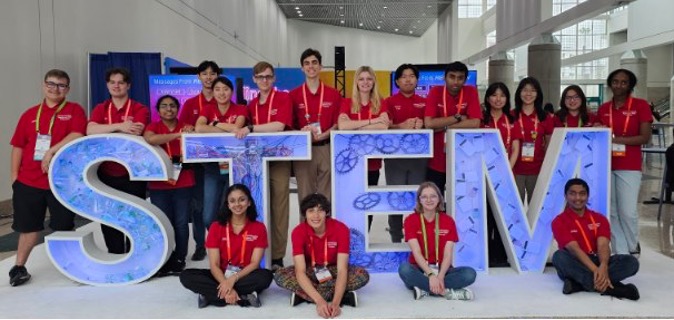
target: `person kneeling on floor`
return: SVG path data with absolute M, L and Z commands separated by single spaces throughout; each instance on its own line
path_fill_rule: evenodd
M 575 178 L 568 181 L 565 186 L 566 209 L 553 220 L 552 225 L 553 234 L 560 248 L 554 253 L 552 261 L 559 277 L 564 281 L 563 290 L 564 295 L 582 291 L 595 291 L 605 295 L 633 300 L 639 300 L 639 292 L 635 285 L 619 282 L 637 273 L 639 266 L 638 259 L 628 254 L 610 255 L 610 240 L 611 232 L 608 219 L 602 215 L 587 208 L 587 204 L 590 190 L 588 184 L 582 179 Z
M 398 271 L 401 278 L 407 288 L 413 291 L 415 301 L 430 294 L 444 297 L 449 300 L 473 300 L 473 292 L 466 287 L 475 282 L 476 274 L 474 269 L 466 266 L 460 267 L 453 267 L 454 244 L 458 241 L 458 236 L 455 223 L 451 216 L 444 211 L 444 200 L 437 185 L 432 182 L 424 182 L 419 186 L 416 196 L 416 202 L 415 211 L 404 220 L 404 231 L 405 239 L 411 249 L 411 254 L 408 262 L 401 263 Z
M 350 244 L 350 231 L 345 224 L 332 218 L 330 212 L 331 205 L 328 199 L 322 194 L 311 194 L 303 199 L 300 205 L 301 215 L 306 221 L 301 223 L 292 231 L 292 241 L 294 266 L 278 269 L 274 275 L 274 279 L 278 286 L 293 292 L 291 296 L 291 306 L 295 306 L 305 301 L 315 303 L 318 315 L 324 318 L 335 318 L 341 314 L 341 306 L 346 304 L 356 308 L 358 303 L 355 290 L 359 289 L 369 282 L 369 273 L 363 268 L 348 264 Z
M 226 189 L 226 203 L 218 214 L 218 219 L 211 224 L 205 243 L 211 270 L 201 269 L 186 269 L 180 275 L 180 280 L 184 287 L 198 294 L 198 307 L 203 308 L 209 305 L 222 306 L 229 304 L 236 304 L 246 307 L 261 307 L 258 294 L 269 287 L 273 278 L 271 271 L 260 267 L 260 263 L 268 244 L 266 227 L 262 222 L 256 221 L 258 214 L 250 190 L 244 184 L 235 184 Z

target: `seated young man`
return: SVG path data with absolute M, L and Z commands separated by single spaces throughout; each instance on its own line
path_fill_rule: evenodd
M 624 284 L 619 282 L 637 273 L 639 266 L 638 260 L 630 255 L 620 254 L 610 255 L 610 226 L 608 220 L 602 215 L 587 208 L 587 204 L 590 192 L 588 184 L 582 179 L 575 178 L 569 180 L 565 186 L 566 209 L 553 220 L 552 225 L 553 234 L 560 249 L 554 253 L 552 261 L 560 279 L 564 280 L 563 291 L 564 295 L 582 291 L 595 291 L 605 295 L 633 300 L 639 300 L 639 292 L 634 284 Z

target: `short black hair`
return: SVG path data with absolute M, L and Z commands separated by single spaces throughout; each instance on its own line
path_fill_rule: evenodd
M 217 83 L 222 83 L 229 87 L 233 92 L 235 89 L 232 82 L 228 78 L 221 76 L 220 76 L 217 78 L 212 82 L 211 89 L 213 89 Z
M 317 50 L 311 48 L 307 48 L 301 55 L 300 60 L 300 65 L 303 65 L 303 61 L 307 58 L 314 55 L 322 66 L 322 57 L 321 53 Z
M 118 74 L 122 75 L 123 79 L 127 84 L 131 84 L 131 74 L 129 70 L 125 68 L 121 67 L 114 67 L 107 70 L 106 71 L 105 78 L 106 82 L 109 82 L 112 75 Z
M 573 179 L 568 180 L 564 188 L 564 193 L 566 194 L 570 188 L 572 186 L 576 185 L 580 185 L 585 188 L 586 191 L 589 196 L 590 192 L 589 186 L 585 180 L 578 178 L 571 178 Z
M 468 70 L 467 66 L 463 63 L 459 61 L 455 61 L 447 65 L 447 66 L 444 73 L 444 77 L 446 78 L 449 72 L 463 72 L 465 75 L 466 80 L 468 77 Z
M 180 103 L 178 99 L 172 95 L 167 95 L 169 94 L 161 96 L 156 102 L 156 106 L 155 104 L 156 110 L 159 110 L 162 100 L 169 98 L 170 99 L 176 104 L 178 111 L 180 108 Z
M 417 79 L 419 78 L 419 71 L 417 67 L 411 64 L 402 64 L 395 70 L 394 77 L 394 84 L 397 88 L 399 87 L 395 81 L 402 77 L 404 71 L 409 69 L 410 71 L 411 69 Z
M 210 68 L 212 70 L 217 74 L 219 75 L 221 73 L 221 69 L 219 67 L 216 62 L 207 60 L 205 60 L 198 65 L 197 70 L 197 74 L 199 74 L 204 71 L 205 71 Z
M 617 74 L 622 73 L 626 74 L 628 76 L 629 80 L 629 87 L 630 91 L 633 91 L 637 83 L 637 78 L 635 74 L 631 71 L 630 70 L 621 68 L 622 69 L 617 69 L 613 71 L 608 75 L 607 80 L 607 84 L 610 89 L 611 85 L 613 79 Z
M 326 216 L 329 217 L 331 216 L 330 210 L 331 206 L 330 202 L 325 195 L 319 193 L 315 193 L 307 196 L 301 201 L 300 206 L 300 213 L 301 217 L 306 218 L 306 212 L 310 209 L 318 206 L 326 212 Z

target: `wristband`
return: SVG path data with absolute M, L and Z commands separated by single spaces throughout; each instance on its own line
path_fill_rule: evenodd
M 254 129 L 253 131 L 254 125 L 250 124 L 252 125 L 248 125 L 247 128 L 249 129 L 250 133 L 253 133 Z
M 219 122 L 220 121 L 214 120 L 211 125 L 215 127 Z

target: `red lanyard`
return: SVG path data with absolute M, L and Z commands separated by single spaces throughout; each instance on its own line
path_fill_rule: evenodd
M 629 122 L 631 118 L 631 112 L 632 102 L 633 100 L 631 96 L 630 96 L 627 102 L 627 112 L 625 121 L 623 129 L 622 135 L 625 136 Z M 614 104 L 612 101 L 610 108 L 610 115 L 609 113 L 610 121 L 610 127 L 613 131 L 613 114 Z
M 312 267 L 315 267 L 316 263 L 315 256 L 314 237 L 310 236 L 311 256 L 311 261 Z M 328 255 L 327 244 L 328 240 L 327 238 L 327 234 L 325 235 L 324 244 L 324 264 L 327 268 L 328 264 Z
M 203 113 L 202 112 L 203 107 L 202 102 L 202 98 L 206 99 L 205 98 L 202 93 L 199 93 L 198 97 L 199 109 L 199 114 Z
M 511 137 L 511 129 L 509 121 L 506 115 L 504 114 L 500 117 L 504 117 L 506 124 L 507 131 L 506 146 L 506 150 L 509 154 L 510 151 Z M 496 119 L 493 119 L 495 128 L 500 130 L 498 126 L 497 121 Z
M 173 156 L 172 154 L 171 145 L 171 141 L 170 141 L 166 143 L 167 151 L 169 157 L 171 160 Z M 172 133 L 170 129 L 162 122 L 162 126 L 163 125 L 166 127 L 167 131 L 167 133 Z M 181 148 L 181 140 L 180 138 L 178 139 L 179 143 L 179 151 Z M 178 125 L 177 123 L 176 126 Z
M 533 132 L 531 134 L 532 139 L 535 141 L 537 137 L 537 133 L 538 127 L 539 122 L 537 114 L 534 112 L 535 115 L 534 128 Z M 522 112 L 521 111 L 519 121 L 522 135 L 523 139 L 525 135 L 524 126 L 522 120 L 522 119 L 524 116 L 528 117 L 530 116 L 527 116 Z
M 275 90 L 273 90 L 269 98 L 268 117 L 266 124 L 271 122 L 271 112 L 274 98 L 275 94 Z M 260 124 L 259 117 L 259 113 L 258 109 L 259 97 L 257 103 L 256 101 L 255 110 L 255 117 L 256 123 L 254 124 L 258 125 Z
M 305 108 L 305 118 L 307 121 L 308 124 L 310 120 L 310 108 L 308 102 L 306 93 L 306 89 L 308 86 L 308 84 L 304 84 L 306 85 L 302 87 L 303 91 L 303 96 Z M 317 122 L 319 122 L 321 117 L 324 94 L 324 85 L 325 84 L 321 83 L 320 90 L 320 98 L 318 106 L 317 117 L 316 123 Z
M 576 218 L 575 222 L 583 238 L 589 253 L 594 253 L 594 252 L 588 238 L 584 231 L 584 230 L 578 220 Z M 597 237 L 597 224 L 596 224 L 594 219 L 590 213 L 586 213 L 589 214 L 590 219 L 594 228 L 595 240 Z
M 447 88 L 446 84 L 443 88 L 443 107 L 444 117 L 447 117 L 448 112 L 447 109 Z M 463 88 L 461 88 L 459 96 L 459 101 L 456 107 L 457 111 L 456 110 L 456 114 L 461 114 L 463 102 Z
M 240 261 L 239 262 L 240 266 L 243 266 L 244 261 L 245 249 L 246 249 L 247 237 L 248 230 L 246 230 L 242 236 L 241 253 Z M 228 262 L 231 262 L 232 257 L 231 252 L 231 244 L 229 228 L 229 222 L 226 226 L 227 240 L 227 246 Z
M 128 99 L 127 102 L 126 106 L 127 110 L 126 109 L 125 115 L 121 122 L 123 122 L 127 120 L 131 107 L 131 99 Z M 112 101 L 111 101 L 108 107 L 108 124 L 112 124 L 112 115 L 111 110 L 112 112 L 113 105 Z
M 372 118 L 372 110 L 368 102 L 368 120 L 371 120 Z M 359 121 L 362 120 L 362 112 L 360 112 L 358 114 L 358 119 Z M 363 106 L 361 104 L 361 111 L 362 111 Z

